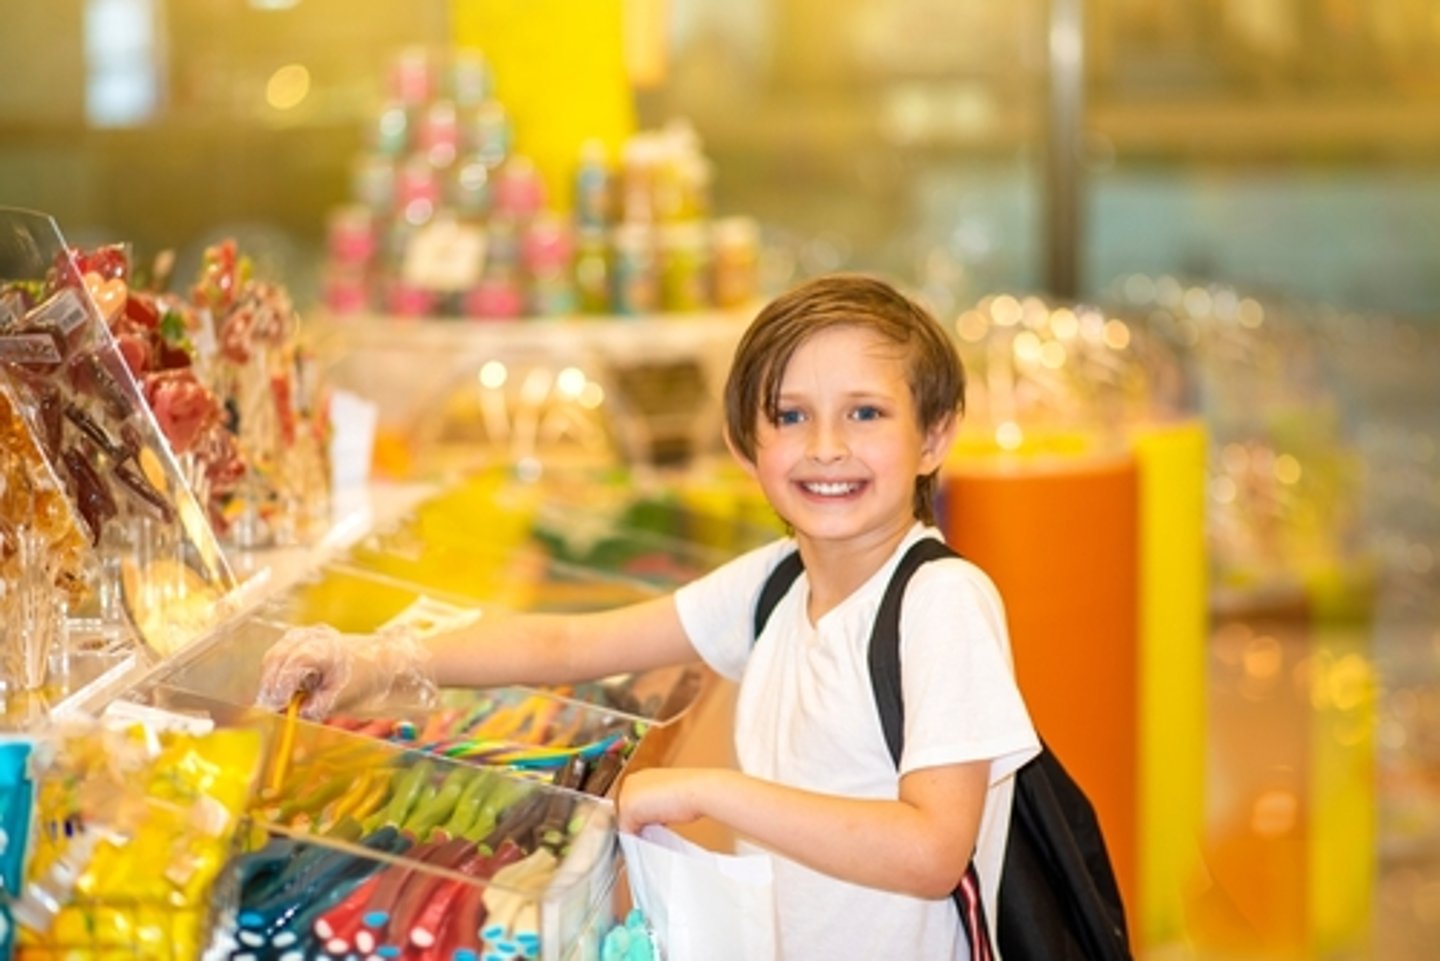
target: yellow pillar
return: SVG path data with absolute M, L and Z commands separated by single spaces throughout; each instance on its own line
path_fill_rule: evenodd
M 1202 422 L 1190 421 L 1140 429 L 1133 439 L 1140 472 L 1139 501 L 1140 708 L 1139 889 L 1144 913 L 1131 921 L 1142 944 L 1161 945 L 1184 940 L 1185 925 L 1184 889 L 1201 864 L 1205 811 L 1205 713 L 1208 588 L 1205 524 L 1206 431 Z
M 514 150 L 530 159 L 545 178 L 550 208 L 563 211 L 571 209 L 571 180 L 582 143 L 595 138 L 606 144 L 614 160 L 635 126 L 635 108 L 625 60 L 624 0 L 452 0 L 453 39 L 458 46 L 479 49 L 485 56 L 493 72 L 495 97 L 505 106 L 513 122 Z
M 1376 837 L 1375 741 L 1378 686 L 1370 642 L 1373 619 L 1374 572 L 1362 565 L 1352 570 L 1335 569 L 1311 573 L 1307 579 L 1314 615 L 1310 677 L 1310 705 L 1314 712 L 1311 731 L 1310 806 L 1308 897 L 1311 915 L 1312 957 L 1332 957 L 1366 949 L 1371 932 L 1371 904 L 1376 881 Z

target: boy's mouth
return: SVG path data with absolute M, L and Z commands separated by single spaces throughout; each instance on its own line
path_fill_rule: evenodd
M 863 485 L 859 482 L 832 481 L 834 482 L 802 482 L 800 486 L 809 494 L 824 497 L 840 497 L 852 494 L 860 490 Z

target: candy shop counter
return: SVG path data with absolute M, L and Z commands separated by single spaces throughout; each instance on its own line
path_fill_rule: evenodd
M 323 622 L 346 634 L 398 630 L 419 634 L 506 611 L 592 609 L 652 597 L 766 535 L 710 492 L 687 500 L 609 478 L 586 494 L 580 483 L 540 486 L 491 470 L 452 483 L 376 490 L 315 543 L 251 553 L 235 563 L 245 595 L 219 623 L 156 661 L 136 665 L 16 737 L 32 754 L 20 769 L 31 781 L 37 843 L 5 877 L 1 899 L 22 958 L 117 947 L 155 958 L 342 956 L 592 959 L 615 916 L 619 868 L 611 799 L 624 772 L 671 763 L 692 736 L 694 719 L 714 699 L 719 680 L 700 666 L 684 666 L 552 688 L 442 689 L 433 701 L 397 697 L 315 722 L 253 708 L 262 654 L 287 628 Z

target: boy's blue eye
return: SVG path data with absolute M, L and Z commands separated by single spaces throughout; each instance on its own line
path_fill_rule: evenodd
M 804 419 L 802 414 L 799 410 L 791 409 L 782 409 L 776 412 L 775 421 L 777 426 L 793 425 L 799 423 Z
M 874 420 L 883 416 L 882 411 L 877 407 L 873 405 L 863 405 L 856 408 L 852 415 L 855 420 L 866 421 Z

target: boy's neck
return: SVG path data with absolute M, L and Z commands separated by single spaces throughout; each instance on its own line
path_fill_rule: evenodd
M 808 618 L 814 623 L 845 600 L 874 576 L 891 558 L 918 521 L 910 517 L 904 524 L 875 537 L 837 541 L 809 538 L 797 532 L 795 537 L 805 568 L 809 587 Z

